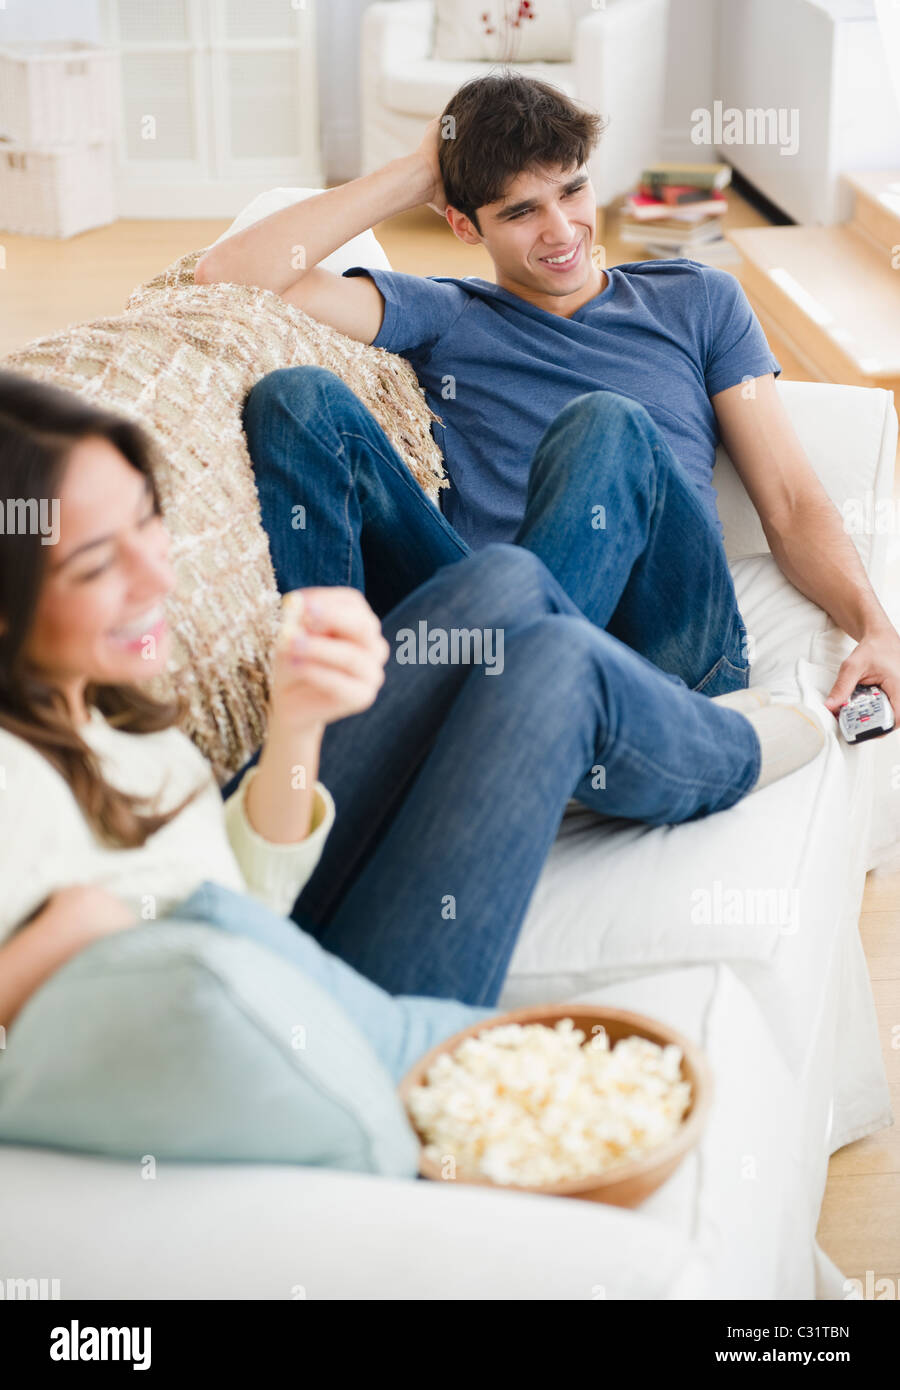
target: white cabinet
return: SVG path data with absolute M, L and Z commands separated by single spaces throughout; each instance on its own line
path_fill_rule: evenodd
M 103 0 L 104 37 L 118 55 L 121 115 L 118 160 L 119 216 L 130 217 L 231 217 L 248 199 L 274 185 L 321 186 L 313 0 Z

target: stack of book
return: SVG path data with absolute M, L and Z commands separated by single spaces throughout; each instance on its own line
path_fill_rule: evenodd
M 731 179 L 731 169 L 725 164 L 698 164 L 660 163 L 644 170 L 638 191 L 626 198 L 620 228 L 621 241 L 642 246 L 651 257 L 683 257 L 720 262 L 739 259 L 738 254 L 722 234 L 721 219 L 728 206 L 724 191 Z

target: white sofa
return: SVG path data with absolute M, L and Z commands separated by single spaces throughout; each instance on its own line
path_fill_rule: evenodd
M 852 750 L 839 743 L 822 699 L 850 642 L 778 573 L 753 508 L 722 450 L 715 474 L 728 553 L 753 651 L 752 679 L 782 698 L 803 699 L 828 729 L 827 747 L 810 766 L 712 818 L 676 827 L 605 825 L 585 810 L 570 809 L 538 886 L 509 973 L 501 1003 L 584 999 L 632 1008 L 668 1021 L 704 1046 L 715 1075 L 715 1102 L 702 1143 L 665 1185 L 636 1211 L 527 1195 L 272 1165 L 161 1164 L 154 1182 L 143 1181 L 135 1163 L 0 1144 L 0 1276 L 58 1278 L 62 1298 L 611 1299 L 791 1299 L 844 1296 L 842 1275 L 816 1246 L 815 1234 L 830 1152 L 891 1122 L 888 1090 L 857 922 L 865 872 L 900 833 L 891 770 L 900 750 L 890 737 Z M 779 389 L 816 469 L 839 507 L 852 499 L 873 508 L 891 496 L 898 425 L 890 393 L 853 387 L 785 382 Z M 888 536 L 879 528 L 854 538 L 876 587 L 883 581 Z M 384 252 L 369 232 L 329 261 L 335 269 L 355 261 L 385 264 Z M 278 189 L 243 212 L 232 231 L 301 193 Z
M 603 115 L 610 123 L 590 162 L 591 177 L 601 207 L 635 187 L 643 168 L 659 159 L 666 66 L 667 0 L 607 0 L 602 6 L 589 0 L 570 0 L 576 19 L 570 61 L 511 63 L 514 69 L 551 83 Z M 440 113 L 461 83 L 491 70 L 490 63 L 437 60 L 433 53 L 435 10 L 432 0 L 389 0 L 371 5 L 363 14 L 360 50 L 360 89 L 363 174 L 415 148 L 428 121 Z

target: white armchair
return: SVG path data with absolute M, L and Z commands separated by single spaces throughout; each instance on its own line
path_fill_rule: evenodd
M 634 187 L 644 166 L 658 159 L 664 89 L 668 0 L 606 0 L 604 8 L 594 8 L 591 0 L 572 0 L 577 14 L 570 61 L 513 63 L 515 69 L 552 83 L 603 115 L 609 124 L 591 161 L 590 174 L 601 207 Z M 361 54 L 361 108 L 363 173 L 369 172 L 416 147 L 426 122 L 439 114 L 460 84 L 497 66 L 482 62 L 442 61 L 432 56 L 436 8 L 431 0 L 383 0 L 370 6 L 363 15 Z

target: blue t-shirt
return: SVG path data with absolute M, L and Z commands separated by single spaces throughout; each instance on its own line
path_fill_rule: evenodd
M 628 263 L 608 269 L 605 289 L 567 318 L 548 312 L 481 278 L 424 277 L 356 266 L 345 275 L 369 274 L 384 298 L 384 319 L 374 344 L 408 358 L 441 425 L 432 426 L 452 486 L 442 491 L 443 514 L 473 548 L 513 538 L 524 513 L 529 467 L 544 431 L 570 400 L 591 390 L 611 390 L 643 404 L 695 484 L 700 498 L 720 530 L 711 477 L 719 435 L 711 396 L 744 380 L 781 371 L 739 282 L 727 271 L 684 259 Z

